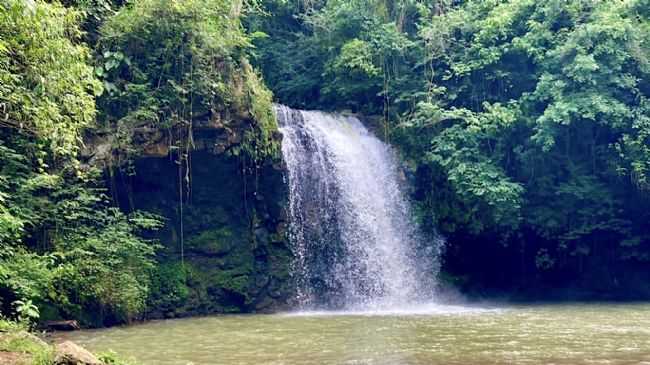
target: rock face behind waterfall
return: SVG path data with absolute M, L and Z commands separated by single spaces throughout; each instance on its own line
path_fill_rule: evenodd
M 189 168 L 179 173 L 178 158 L 168 139 L 185 130 L 181 128 L 167 130 L 153 126 L 144 126 L 136 129 L 132 138 L 137 149 L 130 158 L 130 166 L 122 164 L 106 171 L 110 195 L 124 211 L 142 210 L 155 213 L 164 218 L 164 227 L 152 236 L 162 243 L 157 259 L 160 263 L 154 272 L 146 318 L 181 317 L 200 314 L 269 311 L 284 308 L 291 294 L 289 267 L 292 257 L 285 233 L 287 196 L 280 155 L 255 162 L 242 149 L 243 135 L 256 127 L 257 121 L 244 111 L 225 110 L 193 121 L 193 147 L 189 152 Z M 129 156 L 115 156 L 116 137 L 111 134 L 97 134 L 87 138 L 86 159 L 92 164 L 102 167 Z M 276 130 L 270 135 L 279 146 L 281 136 Z M 183 197 L 181 210 L 180 191 Z
M 304 308 L 383 308 L 407 305 L 431 300 L 433 296 L 434 280 L 438 267 L 437 259 L 440 248 L 440 239 L 424 239 L 415 224 L 399 178 L 399 170 L 394 151 L 369 132 L 356 118 L 311 111 L 300 111 L 277 105 L 276 111 L 284 138 L 282 148 L 288 172 L 290 237 L 295 259 L 292 271 L 297 288 L 296 302 Z
M 304 308 L 340 308 L 399 305 L 430 299 L 437 266 L 438 240 L 423 239 L 414 224 L 398 177 L 400 173 L 393 150 L 375 137 L 355 118 L 276 107 L 281 134 L 271 133 L 275 143 L 282 143 L 283 163 L 276 158 L 255 162 L 241 152 L 242 136 L 254 127 L 255 121 L 245 113 L 224 113 L 194 121 L 194 148 L 189 151 L 190 173 L 179 176 L 178 164 L 168 141 L 169 135 L 183 130 L 166 131 L 146 126 L 135 130 L 133 138 L 138 149 L 130 159 L 130 165 L 106 169 L 111 196 L 124 211 L 142 210 L 156 213 L 165 218 L 165 226 L 153 236 L 162 243 L 147 305 L 147 318 L 179 317 L 200 314 L 284 310 L 292 300 Z M 89 164 L 105 166 L 115 161 L 113 135 L 88 136 L 86 157 Z M 182 214 L 178 191 L 183 191 Z

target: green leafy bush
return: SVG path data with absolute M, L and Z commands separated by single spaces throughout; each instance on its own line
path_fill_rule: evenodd
M 272 108 L 271 94 L 246 60 L 246 50 L 251 47 L 248 36 L 244 33 L 240 23 L 241 3 L 224 0 L 196 0 L 177 2 L 166 0 L 145 0 L 124 7 L 101 27 L 100 31 L 97 73 L 104 81 L 106 92 L 99 100 L 102 112 L 101 119 L 107 127 L 117 129 L 122 137 L 119 148 L 126 149 L 130 146 L 133 130 L 145 126 L 179 130 L 171 143 L 182 156 L 193 147 L 192 126 L 196 120 L 221 119 L 220 113 L 233 111 L 254 121 L 252 130 L 246 136 L 243 148 L 254 156 L 276 155 L 279 147 L 273 143 L 272 132 L 278 130 Z

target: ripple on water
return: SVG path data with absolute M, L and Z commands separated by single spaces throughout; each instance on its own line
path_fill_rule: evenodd
M 192 363 L 196 365 L 226 364 L 230 365 L 269 364 L 296 365 L 333 365 L 350 364 L 379 365 L 412 365 L 523 364 L 540 365 L 544 364 L 571 365 L 602 364 L 620 365 L 637 364 L 650 360 L 650 304 L 628 305 L 549 305 L 497 307 L 488 306 L 431 305 L 393 310 L 323 312 L 301 312 L 272 315 L 227 316 L 158 321 L 128 327 L 60 334 L 59 340 L 71 339 L 95 351 L 114 350 L 123 355 L 132 356 L 144 364 L 171 365 Z
M 484 306 L 462 305 L 432 304 L 425 304 L 410 306 L 384 308 L 380 307 L 374 308 L 353 308 L 341 310 L 301 310 L 282 313 L 279 315 L 290 317 L 343 316 L 420 316 L 443 315 L 465 315 L 476 314 L 501 313 L 509 309 L 506 307 L 492 307 Z

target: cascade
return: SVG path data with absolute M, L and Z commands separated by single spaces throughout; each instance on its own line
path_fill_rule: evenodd
M 294 253 L 292 272 L 296 285 L 296 303 L 302 309 L 384 309 L 429 302 L 433 299 L 441 240 L 435 237 L 424 239 L 413 219 L 404 189 L 404 178 L 393 149 L 369 132 L 356 117 L 313 111 L 300 111 L 278 104 L 276 113 L 283 136 L 282 152 L 288 170 L 290 235 Z

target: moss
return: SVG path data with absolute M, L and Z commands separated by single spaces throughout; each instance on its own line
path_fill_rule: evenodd
M 203 281 L 203 286 L 214 293 L 225 294 L 220 298 L 216 297 L 211 299 L 224 304 L 235 302 L 243 306 L 250 304 L 254 295 L 251 290 L 253 280 L 254 269 L 253 271 L 254 258 L 249 250 L 245 247 L 238 247 L 236 250 L 227 255 L 221 263 L 220 267 L 216 267 L 207 260 L 203 263 L 193 263 L 198 275 L 194 276 L 199 280 Z M 245 308 L 239 308 L 240 311 Z
M 245 310 L 246 306 L 250 304 L 254 296 L 251 290 L 253 279 L 255 258 L 252 253 L 252 249 L 248 240 L 243 240 L 234 246 L 226 255 L 218 259 L 205 258 L 195 260 L 191 262 L 193 286 L 203 289 L 205 299 L 221 306 L 220 311 L 226 311 L 227 307 L 236 306 L 239 312 Z
M 25 326 L 13 322 L 0 319 L 0 351 L 21 354 L 16 360 L 19 364 L 22 363 L 36 365 L 46 365 L 53 364 L 54 356 L 54 351 L 52 347 L 36 336 L 28 332 Z
M 228 291 L 241 296 L 244 300 L 245 304 L 250 304 L 251 300 L 250 291 L 249 289 L 251 280 L 249 275 L 241 275 L 238 270 L 230 270 L 226 271 L 222 271 L 218 272 L 214 279 L 216 284 L 220 287 Z
M 264 84 L 259 74 L 255 72 L 246 59 L 242 59 L 241 64 L 245 91 L 246 103 L 252 116 L 256 122 L 256 128 L 252 130 L 246 131 L 241 148 L 258 163 L 266 159 L 271 159 L 276 160 L 280 159 L 280 139 L 275 136 L 278 131 L 277 119 L 273 110 L 273 97 L 272 93 Z
M 165 312 L 173 311 L 176 307 L 181 306 L 189 297 L 190 291 L 187 285 L 187 271 L 183 265 L 179 262 L 173 262 L 160 264 L 152 276 L 152 281 L 150 287 L 150 294 L 148 302 L 148 307 L 157 309 L 158 311 Z
M 190 288 L 190 297 L 185 306 L 179 311 L 200 312 L 206 312 L 231 313 L 244 311 L 247 304 L 250 300 L 249 285 L 250 277 L 245 265 L 233 269 L 225 270 L 206 267 L 207 262 L 193 262 L 188 265 L 190 268 L 191 276 L 188 281 Z
M 0 333 L 15 332 L 27 329 L 26 325 L 16 322 L 2 319 L 2 317 L 0 317 Z
M 137 174 L 129 178 L 133 185 L 118 192 L 121 206 L 129 207 L 132 201 L 136 208 L 161 212 L 168 219 L 166 225 L 157 235 L 165 247 L 158 256 L 160 268 L 155 270 L 148 303 L 147 318 L 185 317 L 191 315 L 215 313 L 247 312 L 258 309 L 261 302 L 266 309 L 280 305 L 289 291 L 289 266 L 291 253 L 287 246 L 282 221 L 286 191 L 281 172 L 266 163 L 258 170 L 251 169 L 249 156 L 229 157 L 224 154 L 217 155 L 205 150 L 191 152 L 192 165 L 190 197 L 183 206 L 184 268 L 181 264 L 180 220 L 177 185 L 168 183 L 178 179 L 177 166 L 166 158 L 143 158 L 135 162 Z M 210 139 L 210 134 L 196 135 L 202 138 Z
M 293 257 L 290 249 L 286 246 L 274 244 L 269 245 L 268 274 L 271 279 L 268 290 L 274 297 L 281 297 L 289 293 L 291 289 L 290 266 Z
M 19 332 L 3 334 L 0 338 L 0 351 L 19 352 L 32 354 L 48 351 L 48 346 L 36 340 L 35 336 L 23 331 L 19 331 Z
M 227 227 L 221 227 L 221 228 L 202 231 L 201 233 L 191 238 L 187 242 L 187 249 L 199 251 L 206 254 L 223 255 L 229 253 L 233 248 L 233 233 L 231 229 Z

